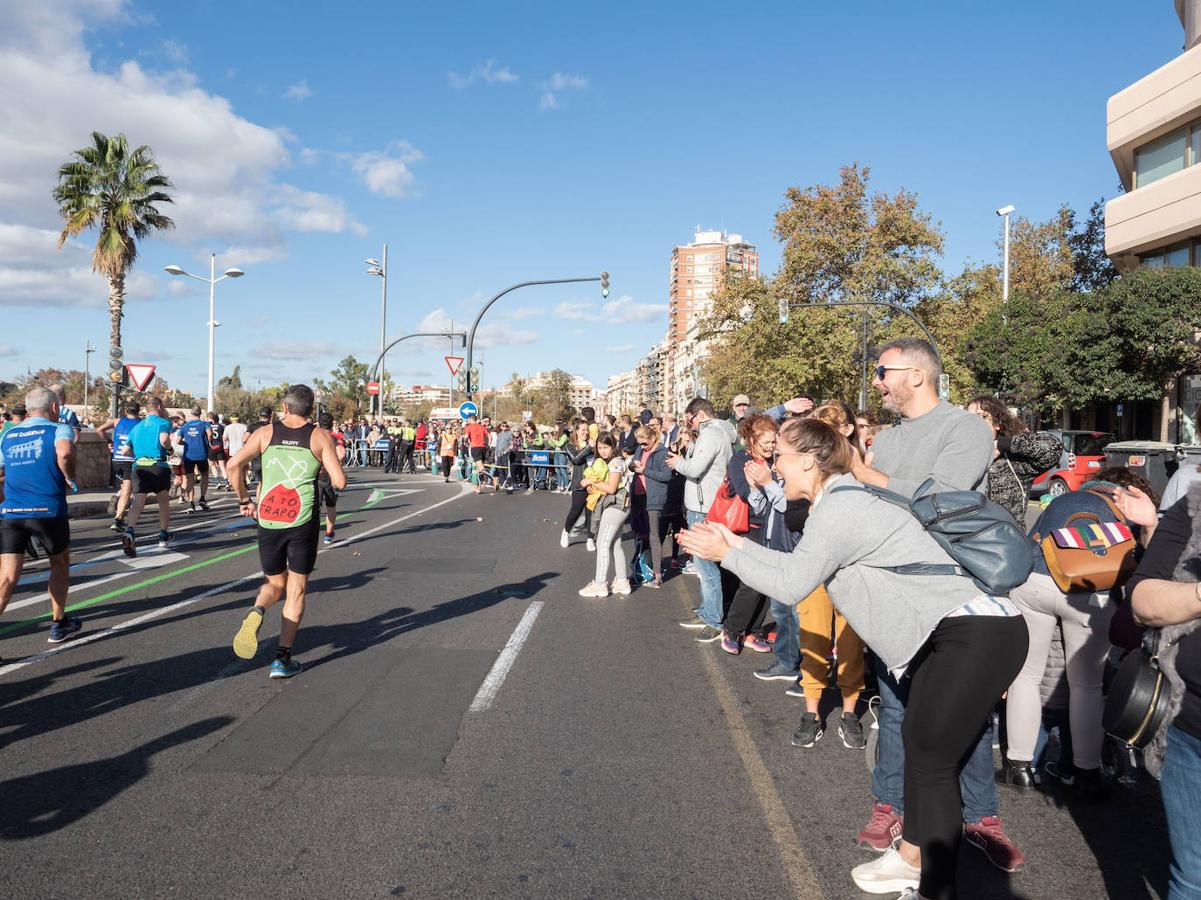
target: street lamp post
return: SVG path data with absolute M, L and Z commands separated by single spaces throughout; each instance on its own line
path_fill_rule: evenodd
M 85 418 L 89 415 L 88 411 L 89 407 L 88 400 L 89 400 L 90 364 L 90 355 L 98 349 L 92 346 L 89 338 L 85 345 L 85 369 L 84 392 L 84 402 Z
M 466 365 L 469 379 L 473 362 L 473 348 L 475 336 L 480 322 L 487 311 L 495 302 L 508 293 L 523 287 L 541 285 L 592 282 L 599 281 L 602 285 L 602 296 L 607 297 L 609 288 L 609 272 L 602 272 L 600 276 L 575 278 L 542 280 L 527 281 L 515 284 L 497 293 L 486 302 L 477 315 L 470 330 L 466 346 Z M 470 379 L 468 385 L 467 398 L 472 399 L 472 393 Z
M 1010 215 L 1015 211 L 1015 207 L 1011 204 L 996 210 L 996 214 L 1004 219 L 1003 240 L 1003 281 L 1002 285 L 1003 295 L 1003 304 L 1007 303 L 1009 290 L 1010 246 Z
M 215 254 L 210 254 L 210 277 L 206 278 L 187 272 L 178 265 L 167 265 L 164 270 L 174 276 L 185 276 L 210 284 L 210 300 L 209 319 L 207 323 L 209 336 L 208 359 L 207 412 L 213 412 L 215 403 L 214 392 L 215 338 L 215 330 L 219 325 L 215 318 L 215 284 L 226 278 L 241 278 L 245 273 L 237 268 L 229 268 L 218 278 L 215 273 Z
M 379 261 L 373 258 L 366 260 L 369 267 L 366 274 L 381 277 L 381 311 L 380 352 L 381 366 L 386 350 L 385 346 L 388 263 L 388 246 L 385 242 L 382 249 L 382 256 Z M 376 415 L 382 417 L 384 410 L 386 369 L 381 369 L 377 399 L 377 408 Z

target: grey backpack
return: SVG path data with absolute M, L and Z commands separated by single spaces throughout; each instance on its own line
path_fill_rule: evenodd
M 1028 579 L 1034 564 L 1033 544 L 1009 512 L 978 491 L 964 490 L 927 493 L 933 485 L 933 479 L 929 479 L 917 488 L 912 499 L 886 489 L 868 485 L 835 487 L 830 491 L 862 490 L 909 511 L 958 565 L 914 564 L 892 567 L 898 573 L 920 575 L 962 574 L 971 577 L 984 592 L 1002 594 L 1022 584 Z

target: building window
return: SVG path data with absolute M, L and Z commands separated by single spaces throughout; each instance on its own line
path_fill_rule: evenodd
M 1150 268 L 1174 268 L 1188 266 L 1194 264 L 1191 258 L 1191 247 L 1188 242 L 1146 254 L 1140 257 L 1142 264 Z
M 1181 128 L 1160 137 L 1135 151 L 1135 189 L 1147 185 L 1201 161 L 1201 123 L 1190 127 Z

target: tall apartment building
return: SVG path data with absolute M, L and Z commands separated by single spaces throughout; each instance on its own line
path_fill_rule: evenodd
M 667 405 L 668 359 L 668 342 L 664 340 L 651 349 L 639 362 L 635 370 L 636 382 L 634 391 L 638 405 L 644 403 L 653 410 L 657 412 L 663 411 Z
M 598 414 L 619 416 L 625 413 L 635 414 L 638 409 L 637 382 L 637 369 L 608 377 L 602 412 L 598 410 Z
M 1175 8 L 1185 32 L 1184 50 L 1176 57 L 1107 100 L 1107 145 L 1126 193 L 1107 202 L 1105 213 L 1105 251 L 1123 271 L 1138 265 L 1165 267 L 1201 264 L 1201 0 L 1175 0 Z
M 758 254 L 755 246 L 744 241 L 741 235 L 717 231 L 703 231 L 698 226 L 691 244 L 673 247 L 671 259 L 668 322 L 665 370 L 667 383 L 662 391 L 663 407 L 677 412 L 692 398 L 698 379 L 698 361 L 704 357 L 705 345 L 696 346 L 697 322 L 710 309 L 711 298 L 723 279 L 732 270 L 754 276 L 758 276 Z

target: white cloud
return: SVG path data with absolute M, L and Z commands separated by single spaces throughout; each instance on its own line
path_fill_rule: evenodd
M 556 318 L 568 320 L 598 321 L 601 317 L 601 312 L 589 303 L 577 301 L 565 301 L 558 304 L 554 309 L 553 313 Z
M 283 98 L 299 102 L 309 98 L 313 93 L 306 79 L 303 79 L 298 82 L 292 84 L 287 87 L 283 94 Z
M 277 261 L 286 258 L 286 249 L 281 245 L 267 246 L 231 246 L 217 254 L 223 268 L 238 267 L 266 262 Z
M 519 81 L 519 76 L 508 68 L 504 66 L 498 67 L 496 59 L 488 59 L 481 63 L 476 65 L 471 71 L 464 75 L 452 71 L 448 73 L 448 81 L 451 86 L 459 91 L 465 89 L 477 82 L 482 82 L 488 84 L 510 84 Z
M 306 361 L 316 357 L 329 357 L 338 356 L 344 354 L 344 349 L 331 342 L 313 341 L 272 341 L 261 344 L 252 351 L 252 355 L 260 359 L 295 361 Z
M 91 252 L 78 242 L 70 241 L 59 251 L 57 247 L 58 231 L 0 222 L 0 307 L 42 306 L 107 308 L 108 282 L 104 277 L 91 271 Z M 130 301 L 146 300 L 161 295 L 163 286 L 160 280 L 144 272 L 134 271 L 128 277 L 126 283 L 126 298 Z
M 544 314 L 546 310 L 534 307 L 520 307 L 510 311 L 502 313 L 502 317 L 515 321 L 518 321 Z
M 411 196 L 414 177 L 408 166 L 425 158 L 424 154 L 403 140 L 392 143 L 384 152 L 374 151 L 355 154 L 342 154 L 343 159 L 348 160 L 352 169 L 372 192 L 385 196 L 400 199 Z
M 72 149 L 88 145 L 91 130 L 127 134 L 132 144 L 149 144 L 164 172 L 172 179 L 174 203 L 162 209 L 176 222 L 176 231 L 154 236 L 188 248 L 226 245 L 265 248 L 282 255 L 288 230 L 364 232 L 340 199 L 281 183 L 280 177 L 290 164 L 289 135 L 236 115 L 228 99 L 201 89 L 195 76 L 182 68 L 153 73 L 131 59 L 97 68 L 85 44 L 85 31 L 94 25 L 123 26 L 132 20 L 125 0 L 45 0 L 35 4 L 0 0 L 0 82 L 5 88 L 0 107 L 0 227 L 57 230 L 58 216 L 50 193 L 58 166 L 67 160 Z M 0 254 L 0 304 L 78 303 L 97 292 L 90 274 L 90 248 L 83 251 L 83 259 L 41 247 L 36 264 L 20 263 Z M 136 271 L 130 286 L 154 294 L 163 291 L 158 279 L 150 278 L 150 288 Z M 163 46 L 154 55 L 182 62 L 182 47 Z M 95 237 L 89 233 L 79 238 L 82 245 Z M 100 278 L 100 297 L 106 293 Z
M 278 189 L 278 195 L 283 204 L 273 210 L 274 217 L 283 227 L 304 232 L 338 232 L 349 230 L 359 235 L 366 235 L 367 229 L 351 217 L 342 200 L 318 192 L 306 191 L 287 185 L 281 185 Z
M 476 349 L 497 346 L 535 344 L 540 337 L 537 331 L 516 329 L 500 319 L 482 323 L 477 331 L 474 345 Z M 438 308 L 426 315 L 414 330 L 416 332 L 447 332 L 453 330 L 465 330 L 462 320 L 455 324 L 452 330 L 452 318 L 444 308 Z M 443 349 L 447 346 L 445 338 L 415 339 L 415 341 Z
M 553 311 L 555 317 L 563 320 L 600 322 L 606 324 L 621 324 L 647 322 L 666 315 L 667 304 L 636 303 L 632 297 L 624 294 L 622 297 L 606 301 L 598 306 L 584 301 L 565 301 L 558 304 Z
M 616 299 L 603 303 L 603 320 L 615 324 L 619 324 L 651 321 L 660 317 L 667 317 L 668 304 L 636 303 L 628 294 Z
M 588 88 L 590 82 L 588 78 L 582 75 L 556 72 L 545 82 L 541 86 L 542 92 L 539 101 L 540 110 L 554 110 L 561 108 L 560 95 L 566 91 L 582 91 Z
M 4 358 L 13 357 L 18 355 L 18 351 L 14 348 L 7 345 L 0 345 L 0 358 Z
M 606 352 L 611 353 L 626 353 L 631 351 L 634 349 L 634 345 L 630 344 L 622 344 L 624 345 L 610 346 L 605 348 Z
M 552 76 L 549 82 L 549 88 L 553 91 L 561 91 L 567 89 L 583 90 L 588 87 L 589 81 L 586 77 L 574 74 L 567 74 L 555 72 Z

